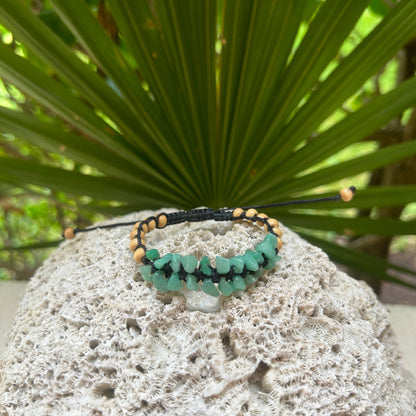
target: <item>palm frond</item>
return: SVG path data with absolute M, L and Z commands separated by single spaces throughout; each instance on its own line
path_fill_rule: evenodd
M 13 43 L 0 43 L 0 77 L 23 93 L 25 100 L 0 108 L 0 130 L 44 150 L 48 155 L 59 154 L 73 160 L 76 166 L 87 166 L 98 170 L 92 175 L 30 158 L 14 158 L 6 151 L 0 159 L 0 177 L 3 183 L 41 186 L 75 195 L 86 195 L 94 199 L 88 209 L 111 212 L 168 206 L 187 208 L 203 205 L 214 207 L 256 204 L 301 197 L 311 189 L 330 185 L 335 181 L 382 167 L 416 153 L 415 140 L 383 148 L 363 156 L 352 155 L 337 166 L 318 167 L 332 155 L 369 136 L 416 104 L 416 77 L 412 77 L 385 93 L 353 107 L 345 105 L 359 94 L 364 84 L 416 34 L 416 0 L 401 0 L 384 16 L 371 32 L 346 52 L 344 47 L 367 8 L 369 0 L 333 0 L 322 2 L 242 0 L 184 1 L 108 0 L 99 4 L 112 16 L 112 29 L 118 36 L 110 36 L 93 8 L 83 0 L 51 0 L 53 21 L 35 15 L 23 1 L 3 0 L 0 4 L 0 23 L 13 34 Z M 342 232 L 347 229 L 356 234 L 406 235 L 414 231 L 414 222 L 393 220 L 383 229 L 380 221 L 366 218 L 336 218 L 333 214 L 309 215 L 301 210 L 279 210 L 281 218 L 294 227 Z M 357 208 L 402 205 L 412 202 L 413 186 L 365 188 L 349 206 Z M 387 279 L 386 265 L 364 259 L 354 262 L 349 251 L 319 240 L 314 240 L 343 260 L 364 268 Z M 100 201 L 116 201 L 120 205 L 115 207 Z M 324 208 L 338 207 L 331 203 Z

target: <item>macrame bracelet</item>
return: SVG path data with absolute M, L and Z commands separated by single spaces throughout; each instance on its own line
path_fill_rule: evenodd
M 254 209 L 245 210 L 238 208 L 232 211 L 205 209 L 197 209 L 183 212 L 165 213 L 150 217 L 135 224 L 130 236 L 130 248 L 134 253 L 134 258 L 138 263 L 142 263 L 141 272 L 144 280 L 152 282 L 159 291 L 164 292 L 181 290 L 184 285 L 191 290 L 200 290 L 212 296 L 219 296 L 219 292 L 226 296 L 234 292 L 243 290 L 248 286 L 254 283 L 262 275 L 263 271 L 273 268 L 279 259 L 278 253 L 282 246 L 281 237 L 282 233 L 276 220 L 259 213 Z M 169 225 L 187 222 L 197 222 L 206 220 L 225 221 L 249 221 L 265 228 L 268 233 L 262 242 L 256 245 L 254 250 L 246 250 L 245 254 L 229 258 L 216 256 L 216 267 L 212 266 L 206 255 L 200 261 L 193 255 L 166 254 L 161 257 L 157 249 L 148 250 L 145 245 L 145 235 L 156 228 L 164 228 Z
M 342 189 L 335 197 L 327 197 L 308 200 L 301 200 L 251 207 L 213 210 L 209 208 L 158 214 L 142 221 L 112 224 L 82 229 L 67 228 L 62 235 L 67 239 L 74 238 L 78 232 L 84 232 L 102 228 L 109 228 L 135 224 L 130 234 L 130 250 L 134 252 L 134 260 L 142 265 L 140 270 L 144 280 L 153 283 L 157 290 L 161 292 L 176 291 L 183 289 L 184 285 L 191 290 L 201 290 L 211 296 L 219 296 L 220 293 L 226 296 L 245 289 L 257 281 L 264 271 L 273 268 L 280 259 L 279 252 L 282 247 L 281 232 L 278 221 L 262 213 L 259 214 L 255 208 L 261 208 L 327 201 L 351 201 L 355 192 L 355 187 Z M 216 256 L 216 267 L 212 266 L 206 255 L 199 261 L 194 255 L 184 255 L 168 253 L 161 257 L 157 249 L 147 249 L 145 242 L 145 235 L 156 228 L 164 228 L 170 225 L 186 222 L 198 222 L 207 220 L 244 222 L 248 221 L 263 227 L 267 233 L 263 241 L 257 244 L 253 250 L 246 250 L 245 254 L 229 258 Z

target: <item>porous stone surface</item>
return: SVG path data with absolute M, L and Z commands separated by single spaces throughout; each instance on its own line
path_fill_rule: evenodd
M 96 415 L 196 415 L 200 416 L 359 415 L 416 415 L 415 382 L 403 371 L 387 313 L 367 286 L 338 271 L 321 250 L 312 246 L 284 227 L 282 259 L 276 268 L 268 272 L 250 289 L 225 298 L 214 298 L 195 292 L 161 294 L 150 284 L 143 281 L 129 249 L 129 226 L 80 234 L 73 240 L 65 242 L 44 264 L 30 282 L 17 314 L 7 350 L 0 366 L 0 415 Z M 202 256 L 206 253 L 213 262 L 216 255 L 228 257 L 240 254 L 262 240 L 264 232 L 254 225 L 208 222 L 175 225 L 148 233 L 147 246 L 159 249 L 160 253 L 173 252 Z M 122 221 L 143 219 L 153 213 L 149 211 L 123 217 Z

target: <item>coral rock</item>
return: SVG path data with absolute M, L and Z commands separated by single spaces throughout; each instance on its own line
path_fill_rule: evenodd
M 183 290 L 177 293 L 161 293 L 150 283 L 143 280 L 129 249 L 129 226 L 80 234 L 63 244 L 38 271 L 31 281 L 18 311 L 0 369 L 0 415 L 148 415 L 209 416 L 352 415 L 416 415 L 415 383 L 413 379 L 403 371 L 387 313 L 367 286 L 338 271 L 321 250 L 312 246 L 284 227 L 282 260 L 245 291 L 226 297 L 211 297 L 200 291 Z M 264 238 L 264 232 L 255 225 L 208 222 L 179 224 L 150 232 L 146 237 L 147 246 L 158 249 L 162 256 L 168 252 L 196 256 L 199 260 L 206 254 L 214 264 L 216 256 L 231 257 L 251 249 Z M 139 220 L 154 214 L 148 211 L 124 217 L 122 221 Z

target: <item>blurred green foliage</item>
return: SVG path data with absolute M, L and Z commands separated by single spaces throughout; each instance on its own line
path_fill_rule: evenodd
M 291 16 L 281 44 L 283 65 L 279 68 L 279 54 L 273 63 L 283 75 L 279 78 L 267 72 L 276 46 L 268 44 L 268 37 L 279 29 L 253 23 L 257 17 L 267 22 L 267 10 L 262 10 L 255 1 L 242 1 L 240 3 L 195 1 L 190 8 L 178 6 L 173 14 L 170 2 L 155 2 L 155 10 L 146 10 L 146 2 L 126 2 L 90 0 L 84 3 L 108 36 L 103 38 L 98 26 L 87 24 L 93 22 L 83 7 L 78 19 L 75 19 L 77 4 L 81 6 L 84 2 L 25 0 L 35 18 L 26 15 L 25 7 L 20 12 L 10 0 L 0 5 L 1 41 L 33 68 L 33 74 L 26 68 L 19 75 L 17 68 L 15 81 L 9 79 L 13 75 L 6 65 L 0 72 L 0 106 L 14 111 L 15 114 L 4 112 L 0 156 L 17 163 L 9 166 L 0 166 L 0 245 L 4 247 L 32 246 L 32 250 L 0 250 L 0 278 L 28 278 L 50 251 L 33 249 L 39 243 L 57 240 L 62 229 L 70 225 L 84 226 L 106 217 L 163 205 L 187 208 L 204 204 L 214 206 L 274 202 L 312 192 L 323 194 L 353 183 L 362 190 L 366 188 L 372 170 L 366 169 L 366 164 L 383 165 L 371 159 L 379 144 L 374 140 L 357 142 L 368 135 L 364 122 L 358 123 L 354 135 L 336 143 L 330 136 L 331 128 L 341 130 L 342 122 L 351 127 L 357 112 L 398 87 L 399 59 L 392 57 L 396 45 L 403 44 L 410 36 L 386 38 L 378 59 L 385 64 L 361 86 L 338 85 L 346 99 L 326 114 L 327 103 L 307 106 L 327 86 L 338 69 L 344 72 L 350 58 L 351 74 L 357 78 L 375 63 L 363 61 L 364 57 L 350 57 L 389 18 L 390 8 L 382 0 L 372 0 L 367 8 L 359 6 L 365 2 L 348 3 L 344 18 L 333 22 L 326 22 L 325 10 L 329 14 L 344 8 L 343 2 L 333 1 L 330 7 L 324 1 L 281 2 L 281 8 Z M 337 234 L 324 223 L 338 216 L 353 219 L 363 207 L 372 207 L 359 200 L 351 209 L 333 207 L 277 213 L 286 223 L 315 241 L 334 240 Z M 51 89 L 64 87 L 68 100 L 74 99 L 72 107 L 61 98 L 54 105 L 51 97 L 34 94 L 41 73 L 51 78 Z M 150 14 L 157 13 L 166 26 L 167 45 L 177 45 L 170 50 L 158 50 L 158 40 L 149 35 L 155 24 Z M 38 26 L 38 19 L 69 49 L 48 58 L 48 32 Z M 255 40 L 269 48 L 270 62 L 243 39 L 250 27 Z M 386 111 L 404 125 L 410 119 L 411 109 L 400 112 L 386 105 Z M 333 26 L 333 37 L 338 39 L 325 39 L 314 19 L 320 19 Z M 346 168 L 346 172 L 356 172 L 346 180 L 332 179 L 330 167 Z M 150 13 L 144 26 L 128 14 L 140 5 L 142 13 Z M 370 218 L 363 226 L 347 230 L 352 236 L 375 228 Z M 230 49 L 224 34 L 236 27 L 240 31 Z M 339 260 L 354 263 L 350 252 L 333 249 Z M 157 67 L 157 60 L 166 52 L 171 68 Z M 71 51 L 84 66 L 81 72 L 65 53 Z M 31 25 L 33 39 L 17 25 L 21 21 Z M 347 170 L 349 163 L 363 156 L 361 168 Z M 409 13 L 402 26 L 412 28 L 416 15 Z M 373 273 L 389 279 L 385 266 L 375 267 Z M 317 56 L 304 45 L 327 46 Z M 15 117 L 23 114 L 32 123 L 32 131 Z M 135 176 L 151 186 L 145 191 L 130 176 Z M 403 216 L 411 223 L 414 218 L 414 208 L 410 207 Z M 191 22 L 199 18 L 205 39 Z M 269 86 L 255 79 L 267 76 L 275 83 Z M 331 55 L 332 42 L 341 41 L 337 54 Z M 407 203 L 404 192 L 395 198 L 398 205 Z M 414 0 L 404 0 L 399 7 L 411 9 Z M 97 85 L 103 80 L 103 91 L 94 90 L 88 79 Z M 198 73 L 193 53 L 204 63 Z M 31 136 L 36 128 L 44 134 L 40 140 Z M 212 27 L 217 17 L 208 13 L 218 13 L 221 27 Z M 215 41 L 215 54 L 203 41 Z M 305 149 L 310 149 L 311 162 L 304 162 Z M 379 199 L 379 206 L 391 205 L 387 197 Z M 311 63 L 302 61 L 301 53 L 310 54 Z M 308 78 L 308 71 L 315 71 L 319 79 Z M 353 31 L 344 30 L 350 17 Z M 91 89 L 87 93 L 80 86 L 82 82 Z M 62 139 L 47 136 L 62 132 Z M 409 104 L 416 102 L 407 91 Z M 181 29 L 196 36 L 183 36 Z M 210 106 L 216 103 L 217 116 Z M 74 176 L 71 193 L 70 173 Z M 106 97 L 115 99 L 109 106 Z M 318 138 L 323 146 L 313 145 Z M 45 186 L 50 171 L 50 186 Z M 209 131 L 215 131 L 215 137 L 207 135 Z M 22 80 L 21 90 L 15 85 Z M 246 63 L 245 54 L 252 54 Z M 137 172 L 127 167 L 136 166 Z M 367 114 L 370 123 L 374 117 Z

